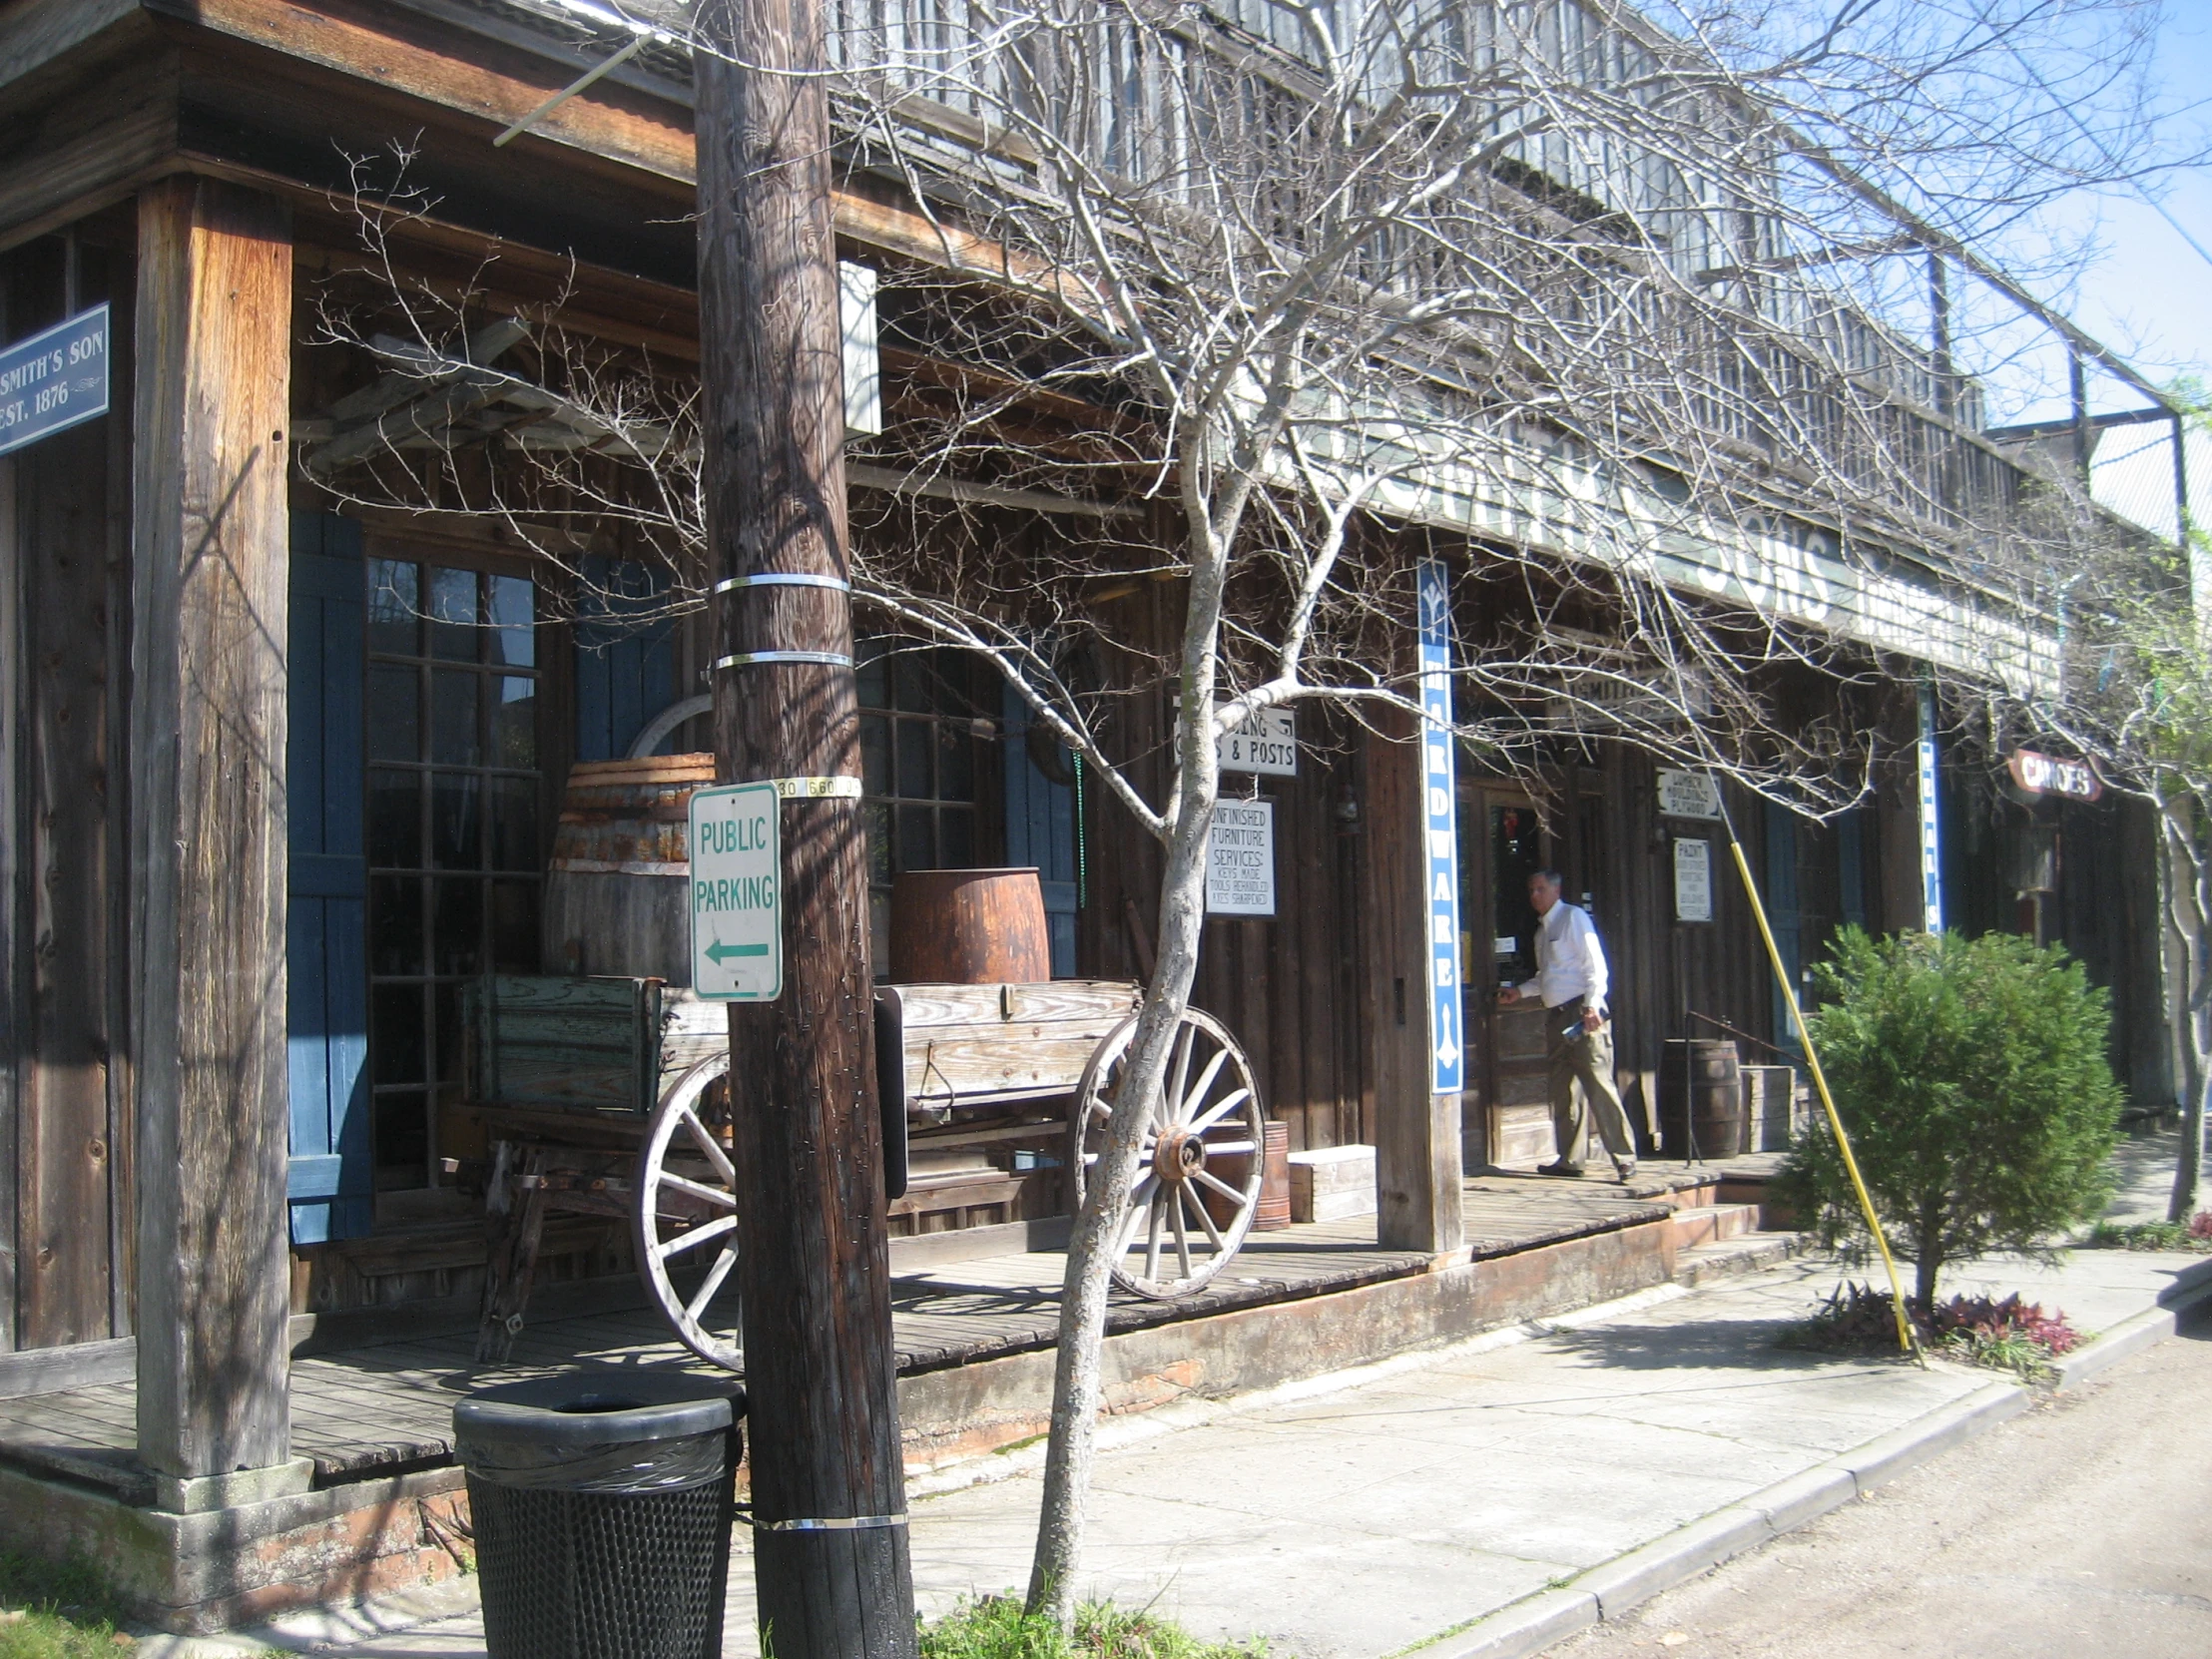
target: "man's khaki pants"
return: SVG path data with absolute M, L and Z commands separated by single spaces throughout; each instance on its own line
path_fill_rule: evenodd
M 1558 1157 L 1571 1166 L 1580 1164 L 1584 1129 L 1583 1100 L 1588 1099 L 1600 1139 L 1614 1158 L 1634 1159 L 1634 1144 L 1614 1081 L 1610 1022 L 1570 1040 L 1564 1033 L 1571 1029 L 1579 1031 L 1584 1002 L 1581 997 L 1545 1010 L 1549 1096 Z

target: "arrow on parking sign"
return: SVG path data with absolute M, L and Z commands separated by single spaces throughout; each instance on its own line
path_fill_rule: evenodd
M 723 961 L 736 958 L 767 956 L 770 947 L 764 943 L 726 944 L 717 939 L 702 951 L 705 956 L 719 965 Z

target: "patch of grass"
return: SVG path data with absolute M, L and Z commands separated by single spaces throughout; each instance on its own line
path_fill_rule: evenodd
M 2212 1211 L 2200 1212 L 2187 1223 L 2160 1220 L 2129 1224 L 2097 1223 L 2084 1241 L 2086 1247 L 2139 1251 L 2212 1253 Z
M 136 1642 L 115 1627 L 123 1612 L 97 1569 L 81 1561 L 58 1564 L 7 1552 L 0 1555 L 0 1659 L 110 1659 Z
M 993 1596 L 965 1602 L 941 1618 L 923 1623 L 920 1634 L 920 1659 L 1264 1659 L 1264 1642 L 1220 1643 L 1199 1638 L 1146 1610 L 1126 1611 L 1105 1603 L 1087 1603 L 1078 1609 L 1073 1638 L 1065 1637 L 1049 1620 L 1027 1616 L 1019 1599 Z

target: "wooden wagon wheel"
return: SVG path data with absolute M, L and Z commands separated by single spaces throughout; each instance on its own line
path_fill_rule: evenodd
M 710 1326 L 710 1309 L 737 1264 L 735 1175 L 726 1139 L 729 1053 L 725 1049 L 700 1061 L 679 1079 L 653 1113 L 638 1168 L 638 1205 L 634 1222 L 639 1271 L 650 1296 L 687 1348 L 707 1361 L 733 1371 L 742 1369 L 742 1349 L 734 1305 Z M 671 1270 L 702 1270 L 705 1276 L 687 1290 L 679 1289 Z
M 1207 1284 L 1236 1254 L 1252 1225 L 1264 1176 L 1264 1116 L 1248 1057 L 1223 1025 L 1202 1011 L 1187 1010 L 1174 1034 L 1162 1090 L 1152 1102 L 1129 1200 L 1110 1237 L 1113 1282 L 1137 1295 L 1162 1301 L 1190 1294 Z M 1070 1169 L 1078 1208 L 1099 1153 L 1138 1022 L 1133 1013 L 1102 1040 L 1079 1081 L 1071 1119 Z

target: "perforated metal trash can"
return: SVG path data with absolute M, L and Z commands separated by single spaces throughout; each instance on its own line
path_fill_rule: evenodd
M 743 1398 L 731 1385 L 704 1379 L 613 1371 L 588 1371 L 483 1389 L 455 1407 L 456 1453 L 467 1475 L 489 1659 L 720 1659 Z

